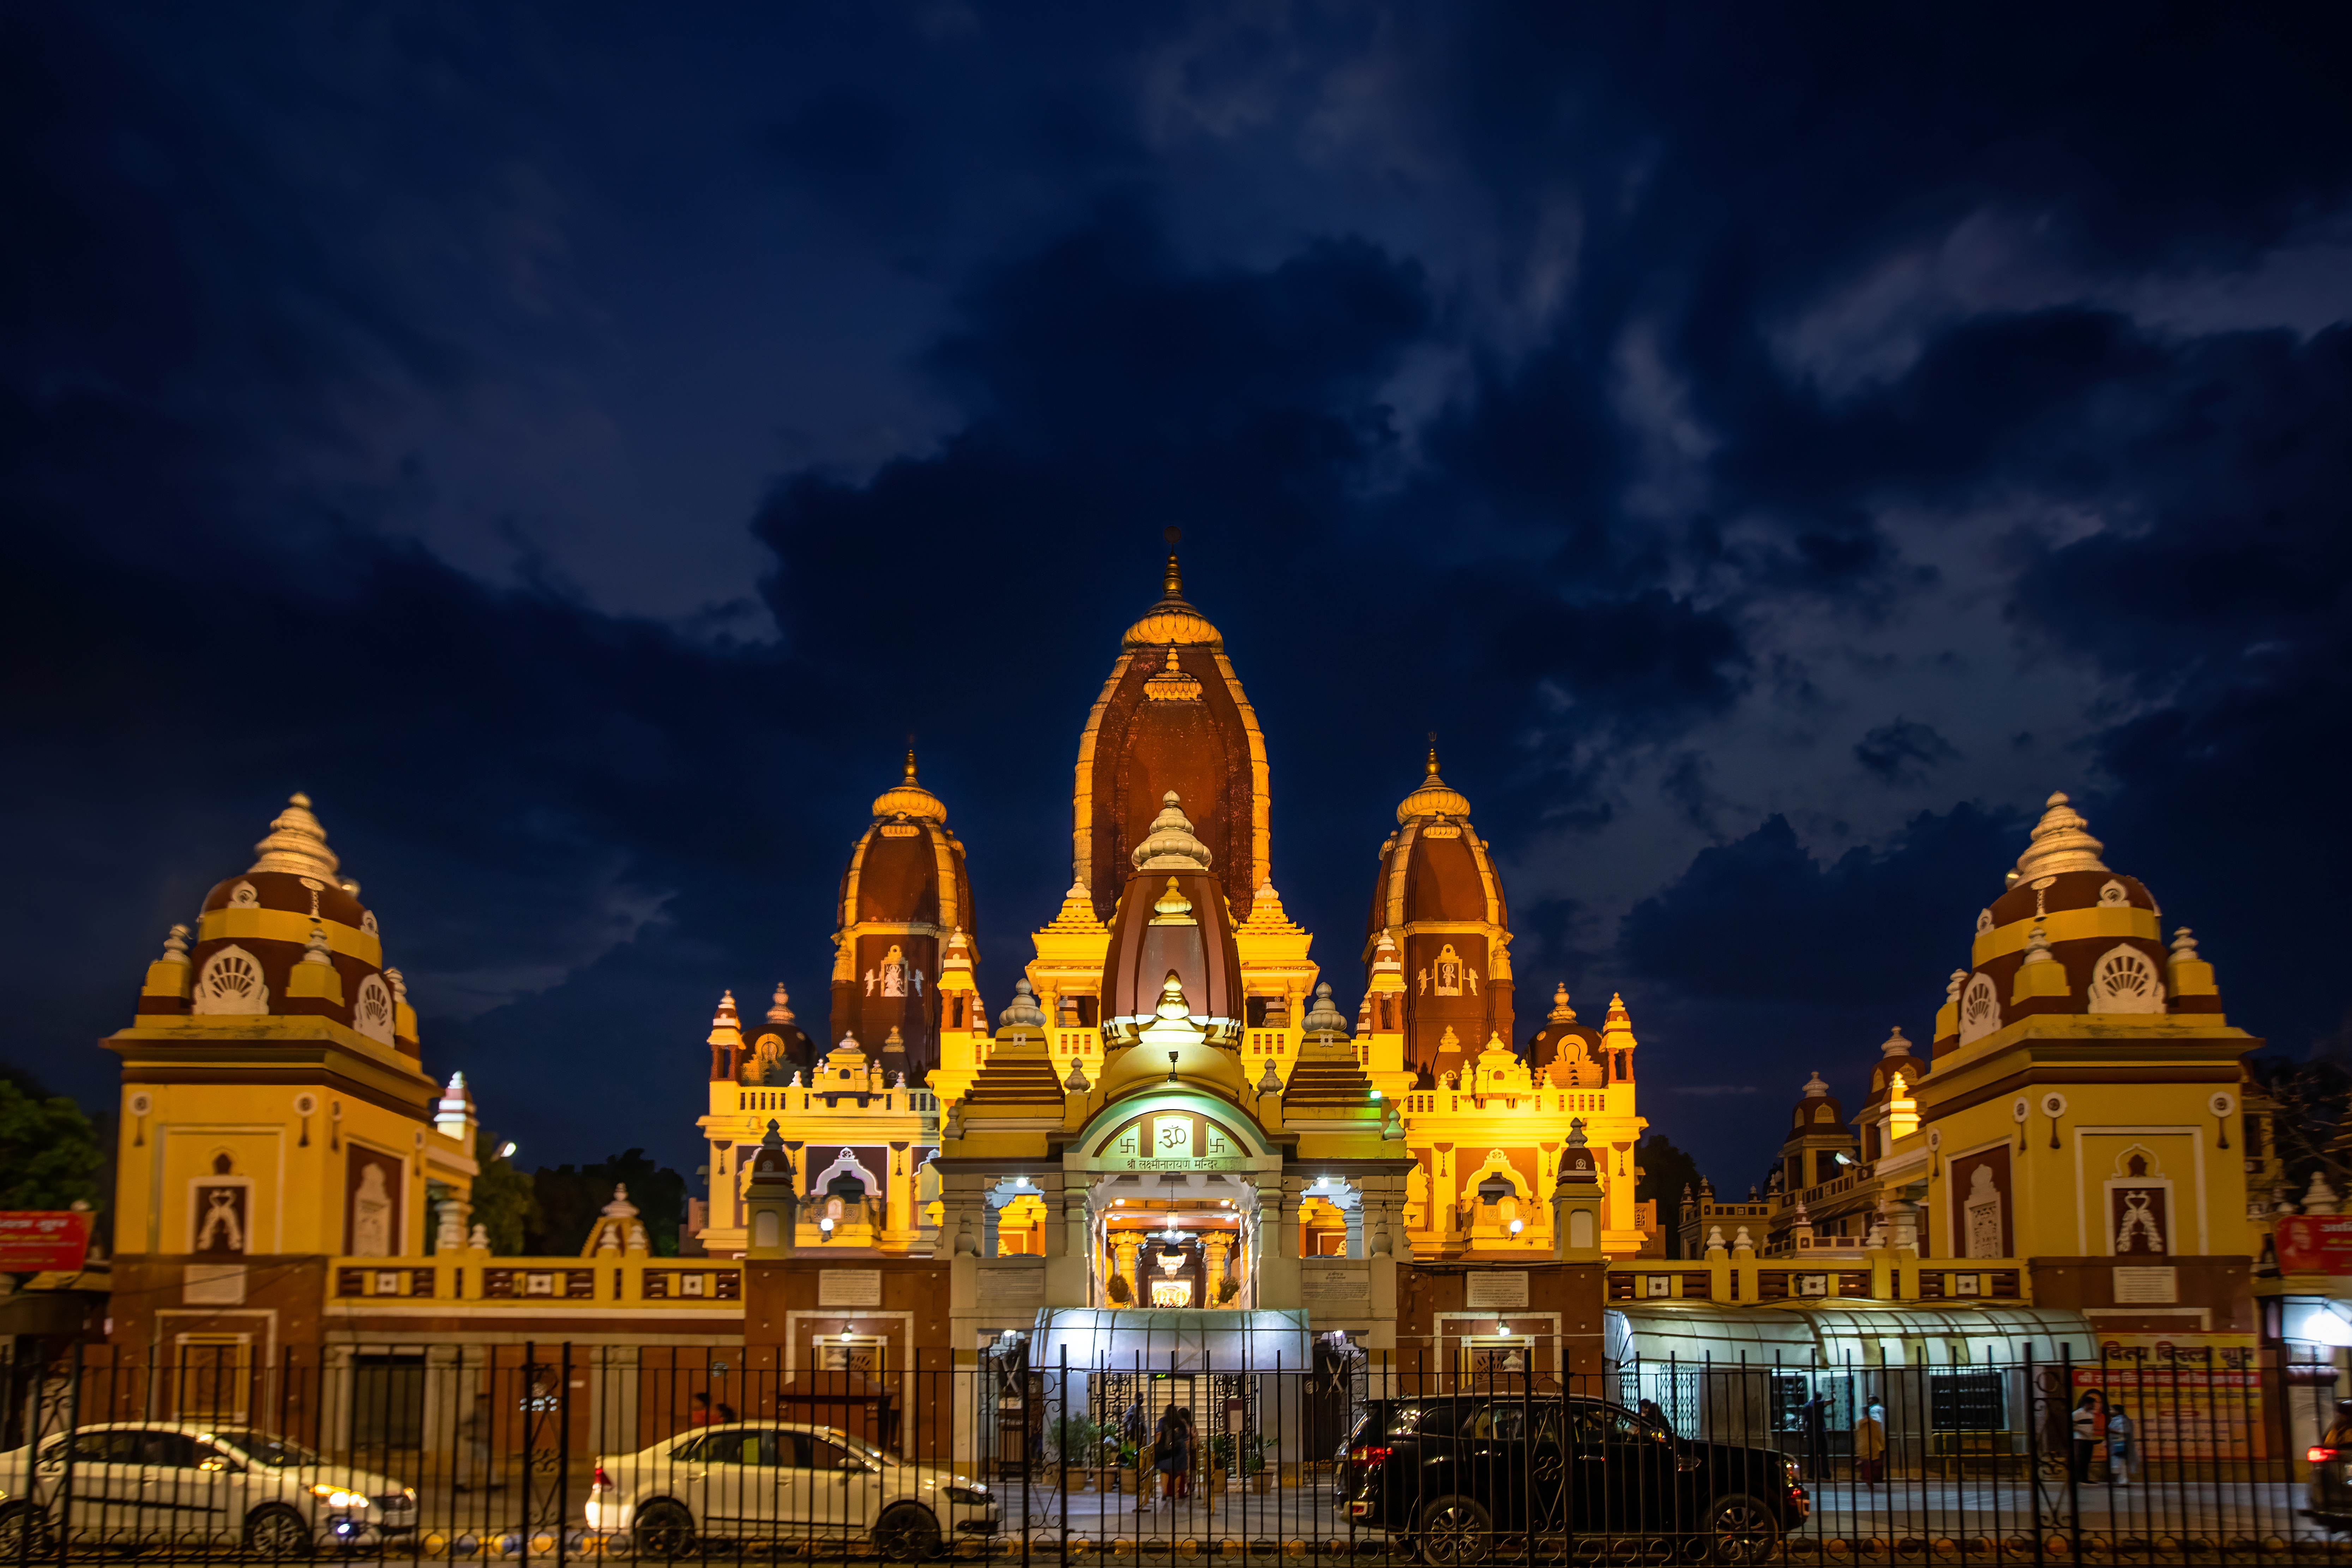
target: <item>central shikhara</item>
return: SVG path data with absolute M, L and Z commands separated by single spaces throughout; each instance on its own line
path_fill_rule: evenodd
M 802 1028 L 781 985 L 762 1019 L 722 998 L 709 1033 L 709 1189 L 691 1227 L 710 1255 L 1036 1258 L 1040 1264 L 991 1271 L 1042 1306 L 1281 1309 L 1313 1303 L 1318 1324 L 1373 1331 L 1393 1286 L 1363 1272 L 1331 1276 L 1358 1310 L 1330 1298 L 1311 1259 L 1596 1259 L 1635 1256 L 1658 1226 L 1652 1205 L 1636 1205 L 1636 1041 L 1622 1000 L 1592 1028 L 1559 987 L 1528 1051 L 1518 1050 L 1507 901 L 1467 799 L 1440 777 L 1434 746 L 1380 852 L 1360 954 L 1366 981 L 1352 1027 L 1320 983 L 1308 932 L 1286 916 L 1275 881 L 1267 748 L 1216 627 L 1184 598 L 1172 555 L 1160 600 L 1134 623 L 1078 738 L 1073 796 L 1073 882 L 992 1025 L 965 850 L 908 753 L 902 780 L 877 797 L 842 879 L 825 1045 Z

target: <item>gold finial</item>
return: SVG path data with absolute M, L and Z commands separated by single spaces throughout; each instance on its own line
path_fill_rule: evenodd
M 2032 833 L 2029 845 L 2018 860 L 2011 883 L 2075 870 L 2107 870 L 2100 858 L 2103 844 L 2088 833 L 2086 820 L 2072 807 L 2066 794 L 2055 792 L 2047 798 L 2044 813 Z
M 1438 764 L 1434 731 L 1430 731 L 1428 737 L 1429 742 L 1425 768 L 1425 776 L 1434 780 L 1438 775 Z
M 1155 1011 L 1157 1016 L 1166 1019 L 1180 1019 L 1189 1016 L 1189 1003 L 1186 997 L 1179 973 L 1171 968 L 1163 983 L 1161 996 Z
M 1166 597 L 1172 599 L 1181 597 L 1182 588 L 1180 564 L 1173 547 L 1181 541 L 1181 530 L 1171 524 L 1163 531 L 1164 539 L 1171 548 L 1163 576 L 1163 590 Z
M 1154 915 L 1149 923 L 1152 925 L 1184 925 L 1196 924 L 1192 915 L 1193 906 L 1181 891 L 1176 878 L 1172 875 L 1168 878 L 1164 891 L 1153 905 Z
M 906 754 L 903 777 L 904 784 L 914 784 L 917 781 L 917 770 L 916 756 L 910 738 L 908 748 Z
M 339 867 L 339 858 L 327 844 L 326 834 L 311 809 L 311 800 L 303 793 L 289 795 L 288 806 L 272 820 L 268 836 L 255 847 L 257 857 L 252 871 L 280 871 L 323 880 L 334 879 Z

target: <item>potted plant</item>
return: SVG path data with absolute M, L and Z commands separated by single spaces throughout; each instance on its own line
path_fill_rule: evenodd
M 1254 1492 L 1263 1495 L 1271 1492 L 1275 1473 L 1266 1464 L 1265 1452 L 1269 1442 L 1264 1434 L 1250 1431 L 1242 1438 L 1240 1469 Z
M 1086 1415 L 1072 1415 L 1054 1418 L 1046 1426 L 1048 1454 L 1064 1467 L 1066 1489 L 1087 1490 L 1090 1472 L 1097 1462 L 1104 1434 L 1100 1426 Z

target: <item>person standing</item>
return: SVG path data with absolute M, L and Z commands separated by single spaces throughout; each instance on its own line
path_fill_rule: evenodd
M 2069 1476 L 2077 1484 L 2089 1480 L 2091 1468 L 2104 1442 L 2105 1425 L 2102 1398 L 2096 1390 L 2083 1394 L 2072 1414 L 2073 1452 Z
M 2107 1454 L 2110 1480 L 2118 1487 L 2128 1487 L 2139 1466 L 2139 1457 L 2137 1449 L 2135 1424 L 2121 1406 L 2111 1407 L 2106 1425 Z
M 457 1431 L 465 1462 L 461 1472 L 454 1483 L 455 1491 L 498 1490 L 500 1485 L 492 1451 L 493 1405 L 489 1392 L 478 1392 L 471 1408 L 458 1422 Z
M 1829 1462 L 1827 1431 L 1830 1403 L 1825 1394 L 1816 1392 L 1800 1409 L 1806 1456 L 1805 1467 L 1808 1479 L 1819 1483 L 1828 1480 Z
M 1867 1406 L 1853 1428 L 1853 1457 L 1856 1478 L 1874 1489 L 1883 1476 L 1885 1438 L 1883 1424 L 1878 1418 L 1877 1406 Z
M 1178 1495 L 1179 1478 L 1185 1464 L 1184 1426 L 1176 1408 L 1172 1406 L 1162 1414 L 1155 1428 L 1152 1447 L 1153 1466 L 1161 1478 L 1161 1501 L 1171 1510 Z
M 1149 1419 L 1144 1410 L 1142 1399 L 1139 1396 L 1132 1400 L 1119 1418 L 1119 1432 L 1123 1448 L 1132 1451 L 1134 1457 L 1131 1462 L 1137 1473 L 1138 1484 L 1135 1489 L 1139 1499 L 1139 1509 L 1148 1508 L 1144 1489 L 1140 1483 L 1140 1474 L 1147 1458 L 1150 1434 Z M 1129 1462 L 1122 1454 L 1122 1463 Z
M 1180 1425 L 1180 1444 L 1182 1461 L 1178 1476 L 1177 1496 L 1189 1500 L 1192 1494 L 1193 1452 L 1196 1433 L 1192 1414 L 1189 1407 L 1178 1407 L 1176 1413 Z

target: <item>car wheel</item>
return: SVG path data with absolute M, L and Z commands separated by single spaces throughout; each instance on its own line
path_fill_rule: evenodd
M 637 1510 L 633 1533 L 638 1557 L 667 1561 L 693 1556 L 697 1550 L 696 1533 L 691 1515 L 679 1504 L 667 1500 L 652 1502 Z
M 306 1560 L 312 1555 L 313 1542 L 310 1528 L 299 1513 L 284 1506 L 268 1506 L 257 1510 L 247 1521 L 244 1536 L 247 1551 L 264 1561 L 283 1563 Z
M 1780 1541 L 1780 1528 L 1772 1512 L 1759 1500 L 1744 1493 L 1717 1499 L 1708 1509 L 1706 1531 L 1710 1561 L 1723 1564 L 1744 1565 L 1763 1562 L 1773 1554 Z
M 886 1510 L 875 1527 L 873 1541 L 884 1560 L 898 1563 L 915 1563 L 927 1561 L 939 1553 L 941 1539 L 936 1521 L 928 1510 L 915 1504 L 899 1504 Z
M 0 1513 L 0 1563 L 13 1563 L 21 1560 L 28 1552 L 35 1555 L 46 1554 L 50 1549 L 47 1518 L 30 1508 L 20 1505 Z
M 1434 1568 L 1469 1568 L 1486 1560 L 1493 1548 L 1493 1522 L 1489 1512 L 1474 1500 L 1458 1496 L 1439 1499 L 1425 1506 L 1416 1526 L 1415 1534 L 1422 1560 Z

